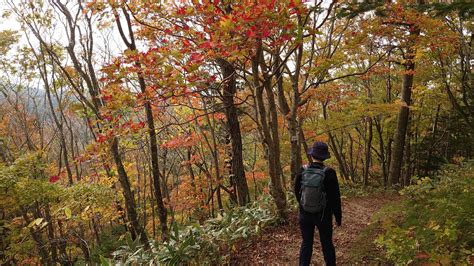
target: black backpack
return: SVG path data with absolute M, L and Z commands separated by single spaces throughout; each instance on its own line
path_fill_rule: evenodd
M 327 167 L 325 167 L 322 169 L 304 166 L 302 174 L 301 185 L 301 194 L 300 203 L 304 211 L 311 213 L 318 213 L 323 211 L 326 206 L 327 202 L 326 193 L 324 185 L 324 181 L 326 173 Z

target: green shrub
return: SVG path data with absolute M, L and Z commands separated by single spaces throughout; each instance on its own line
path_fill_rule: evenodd
M 142 246 L 137 243 L 128 243 L 113 253 L 112 263 L 139 264 L 161 263 L 174 265 L 179 264 L 213 264 L 225 262 L 226 257 L 220 256 L 230 250 L 237 240 L 247 238 L 260 233 L 262 228 L 279 222 L 278 221 L 271 196 L 266 196 L 257 201 L 253 202 L 249 206 L 243 207 L 235 208 L 215 218 L 208 220 L 202 225 L 195 224 L 181 228 L 174 224 L 170 233 L 170 240 L 165 243 L 152 243 L 152 250 L 145 250 Z M 289 195 L 289 207 L 297 206 L 292 195 Z M 106 261 L 103 257 L 101 261 Z
M 388 258 L 398 264 L 419 263 L 427 262 L 432 263 L 450 264 L 454 262 L 458 264 L 468 264 L 474 253 L 474 198 L 474 163 L 470 161 L 458 166 L 448 165 L 434 178 L 425 177 L 415 180 L 416 184 L 407 187 L 400 192 L 407 198 L 402 207 L 395 210 L 399 215 L 398 219 L 388 218 L 384 220 L 383 225 L 385 232 L 376 239 L 376 244 L 385 249 Z
M 126 239 L 125 239 L 120 236 L 126 235 L 126 228 L 122 225 L 115 225 L 106 230 L 101 232 L 99 237 L 100 239 L 100 245 L 94 246 L 91 250 L 91 258 L 93 262 L 98 263 L 100 262 L 100 257 L 108 257 L 116 250 L 120 247 L 126 245 L 127 243 Z

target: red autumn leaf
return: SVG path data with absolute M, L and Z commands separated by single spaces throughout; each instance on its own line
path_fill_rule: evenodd
M 290 8 L 295 8 L 296 7 L 296 3 L 292 0 L 292 2 L 291 0 L 288 6 Z
M 200 46 L 201 49 L 206 50 L 204 49 L 209 49 L 213 48 L 213 44 L 209 41 L 204 41 L 206 42 L 203 42 Z
M 58 181 L 60 179 L 58 175 L 54 175 L 50 177 L 49 180 L 50 183 L 54 183 Z
M 247 32 L 246 33 L 247 37 L 252 38 L 256 36 L 256 32 L 257 28 L 255 26 L 251 26 Z
M 107 137 L 105 135 L 99 134 L 97 136 L 97 142 L 102 143 L 106 141 L 107 139 Z
M 110 122 L 111 120 L 112 122 L 112 118 L 113 119 L 111 115 L 105 115 L 104 114 L 103 119 Z
M 162 144 L 161 147 L 165 149 L 169 149 L 184 148 L 193 146 L 197 144 L 200 138 L 199 136 L 194 133 L 190 133 L 192 134 L 187 134 L 178 136 Z
M 191 42 L 189 40 L 185 39 L 183 39 L 182 42 L 185 47 L 187 47 L 191 46 Z
M 187 79 L 189 82 L 195 82 L 202 79 L 200 78 L 202 77 L 195 75 L 189 75 Z
M 252 38 L 256 36 L 255 32 L 251 30 L 248 30 L 246 33 L 247 37 Z
M 145 122 L 142 121 L 137 123 L 132 123 L 130 126 L 131 129 L 135 131 L 141 129 L 145 126 Z
M 190 57 L 190 60 L 193 61 L 202 61 L 204 58 L 204 56 L 198 53 L 192 53 Z
M 216 113 L 215 112 L 214 117 L 216 120 L 221 120 L 226 119 L 226 118 L 225 114 L 221 113 Z
M 112 99 L 112 96 L 110 95 L 103 95 L 102 98 L 104 101 L 108 101 Z
M 186 8 L 184 7 L 182 7 L 178 9 L 176 13 L 178 15 L 185 15 L 186 13 Z
M 266 38 L 270 36 L 270 30 L 266 29 L 264 29 L 262 33 L 262 38 Z

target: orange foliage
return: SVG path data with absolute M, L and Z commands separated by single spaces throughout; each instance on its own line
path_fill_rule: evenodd
M 255 178 L 256 183 L 257 182 L 260 182 L 268 180 L 267 179 L 267 173 L 262 171 L 253 171 L 251 172 L 247 172 L 246 175 L 247 182 L 253 182 Z
M 191 147 L 197 144 L 201 140 L 201 136 L 197 135 L 197 134 L 193 132 L 189 134 L 180 135 L 167 141 L 161 145 L 162 148 L 169 149 L 175 149 L 180 148 Z
M 180 179 L 181 181 L 179 185 L 172 190 L 171 194 L 170 205 L 175 211 L 184 213 L 186 215 L 196 214 L 194 212 L 198 210 L 206 210 L 210 207 L 206 205 L 207 199 L 207 194 L 204 192 L 207 191 L 208 184 L 204 178 L 195 177 L 193 181 L 190 176 L 181 176 Z

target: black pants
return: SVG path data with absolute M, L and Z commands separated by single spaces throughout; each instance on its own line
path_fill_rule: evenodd
M 335 250 L 332 239 L 333 230 L 332 227 L 332 217 L 327 215 L 321 220 L 320 214 L 313 214 L 300 211 L 299 218 L 299 222 L 302 236 L 303 240 L 301 245 L 299 261 L 299 265 L 309 265 L 311 261 L 313 247 L 313 243 L 315 227 L 318 227 L 319 235 L 325 262 L 327 266 L 336 265 L 336 261 Z

